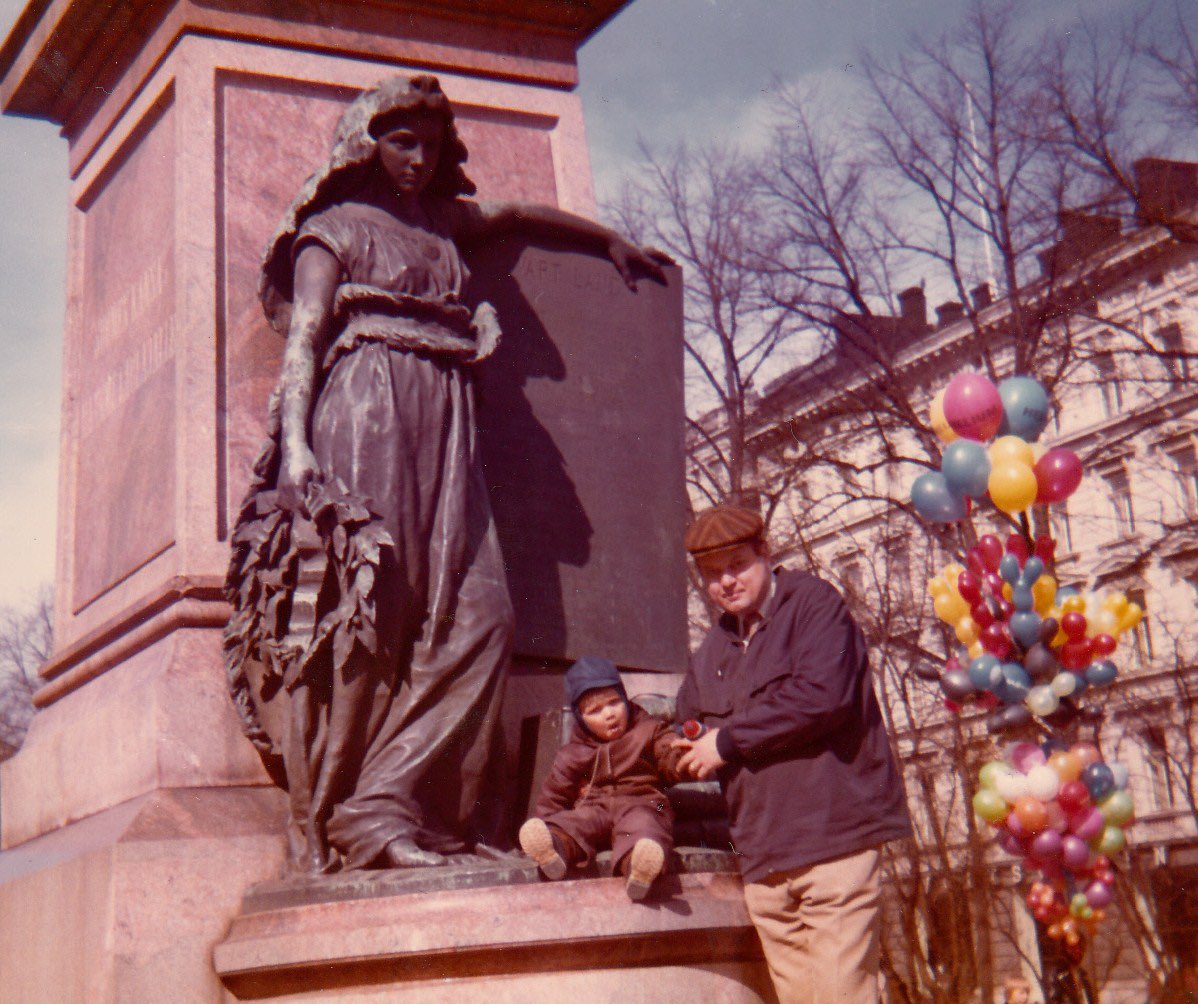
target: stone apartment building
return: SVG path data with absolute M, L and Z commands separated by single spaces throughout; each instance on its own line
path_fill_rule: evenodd
M 1120 679 L 1085 699 L 1091 710 L 1073 729 L 1098 741 L 1106 757 L 1127 764 L 1138 815 L 1126 854 L 1127 894 L 1086 956 L 1086 967 L 1106 1002 L 1141 1001 L 1163 953 L 1198 975 L 1198 805 L 1196 793 L 1198 634 L 1194 629 L 1198 582 L 1198 238 L 1198 164 L 1143 160 L 1138 164 L 1139 216 L 1130 227 L 1111 217 L 1063 212 L 1059 241 L 1040 256 L 1041 273 L 1020 291 L 1020 304 L 994 298 L 987 283 L 973 290 L 971 309 L 945 302 L 931 324 L 922 288 L 904 291 L 897 316 L 841 316 L 830 352 L 774 381 L 754 403 L 755 423 L 747 446 L 762 496 L 784 481 L 787 489 L 774 494 L 770 536 L 780 560 L 812 565 L 843 589 L 875 645 L 878 685 L 889 708 L 923 848 L 948 844 L 948 859 L 965 867 L 971 840 L 968 807 L 970 772 L 995 753 L 981 713 L 967 711 L 957 720 L 944 708 L 937 688 L 911 673 L 960 649 L 934 618 L 924 584 L 962 550 L 954 532 L 933 532 L 901 507 L 920 468 L 903 457 L 937 457 L 907 419 L 912 414 L 926 424 L 931 399 L 959 371 L 982 368 L 985 346 L 999 379 L 1013 372 L 1013 331 L 1034 318 L 1057 410 L 1040 441 L 1071 448 L 1083 461 L 1086 477 L 1067 504 L 1050 507 L 1059 581 L 1087 590 L 1118 589 L 1149 612 L 1115 654 Z M 991 847 L 985 849 L 1005 911 L 975 950 L 998 976 L 1021 971 L 1037 980 L 1052 953 L 1023 906 L 1018 864 Z M 922 913 L 917 934 L 926 966 L 948 965 L 936 943 L 940 927 L 935 902 Z M 986 505 L 973 514 L 977 533 L 1010 531 Z

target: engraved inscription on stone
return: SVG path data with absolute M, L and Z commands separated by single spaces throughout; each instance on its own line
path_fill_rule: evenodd
M 81 201 L 85 266 L 79 309 L 73 312 L 70 333 L 73 395 L 67 415 L 75 459 L 75 505 L 73 607 L 79 610 L 170 546 L 175 538 L 176 417 L 175 366 L 176 346 L 174 236 L 174 114 L 167 106 L 115 155 L 120 169 L 108 173 Z

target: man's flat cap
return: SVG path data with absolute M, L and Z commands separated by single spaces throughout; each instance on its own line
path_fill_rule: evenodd
M 689 527 L 685 535 L 684 544 L 688 553 L 694 557 L 746 543 L 761 540 L 764 527 L 762 519 L 756 512 L 734 505 L 719 505 L 700 512 Z

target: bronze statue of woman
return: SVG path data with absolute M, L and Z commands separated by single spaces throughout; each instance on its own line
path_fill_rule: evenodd
M 272 438 L 260 457 L 235 533 L 227 590 L 235 608 L 224 643 L 234 698 L 251 737 L 292 799 L 292 854 L 304 871 L 435 865 L 473 846 L 485 832 L 486 789 L 512 632 L 512 609 L 479 456 L 470 366 L 494 350 L 500 332 L 486 303 L 473 313 L 459 300 L 468 276 L 458 248 L 516 230 L 532 236 L 566 237 L 607 253 L 629 286 L 635 269 L 661 277 L 653 258 L 603 226 L 550 207 L 468 200 L 476 189 L 462 169 L 467 153 L 436 77 L 391 78 L 355 100 L 338 125 L 331 157 L 295 198 L 266 251 L 259 292 L 271 324 L 286 337 L 281 376 L 272 407 Z

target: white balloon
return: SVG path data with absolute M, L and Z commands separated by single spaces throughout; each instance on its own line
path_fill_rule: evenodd
M 1024 775 L 1013 772 L 999 776 L 995 782 L 995 790 L 1008 804 L 1012 804 L 1019 798 L 1024 797 L 1030 793 L 1028 778 Z
M 1032 768 L 1028 773 L 1027 780 L 1029 792 L 1032 796 L 1044 802 L 1048 802 L 1056 797 L 1060 787 L 1060 778 L 1055 769 L 1046 765 L 1040 765 Z
M 1052 691 L 1059 699 L 1070 695 L 1077 689 L 1078 683 L 1077 676 L 1071 672 L 1060 672 L 1053 679 L 1049 685 Z
M 1043 717 L 1052 714 L 1059 706 L 1059 699 L 1050 686 L 1040 685 L 1030 689 L 1025 699 L 1025 703 L 1029 710 L 1035 715 Z

